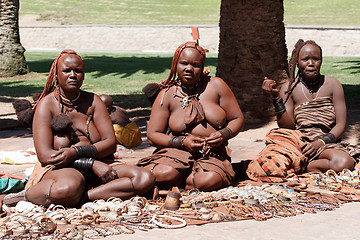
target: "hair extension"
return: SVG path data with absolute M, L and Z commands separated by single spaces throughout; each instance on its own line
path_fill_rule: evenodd
M 73 123 L 69 116 L 63 113 L 54 117 L 53 118 L 50 123 L 50 126 L 53 131 L 58 132 L 66 129 L 72 126 Z
M 176 80 L 176 70 L 179 58 L 181 54 L 185 48 L 193 48 L 197 50 L 200 54 L 201 55 L 202 67 L 204 70 L 206 55 L 206 50 L 204 49 L 195 42 L 193 42 L 189 41 L 184 44 L 180 45 L 176 50 L 173 57 L 170 73 L 168 77 L 163 81 L 160 84 L 160 89 L 165 88 L 170 86 L 174 84 Z M 202 77 L 204 74 L 203 72 Z
M 292 53 L 291 57 L 289 61 L 289 68 L 290 80 L 288 88 L 286 92 L 285 91 L 286 96 L 285 103 L 286 103 L 293 91 L 296 86 L 300 81 L 300 79 L 299 78 L 297 82 L 295 82 L 296 78 L 300 75 L 299 71 L 299 69 L 295 76 L 295 72 L 296 68 L 298 65 L 298 60 L 300 51 L 302 47 L 308 44 L 314 45 L 320 49 L 320 54 L 322 59 L 322 49 L 315 41 L 311 40 L 304 41 L 303 39 L 299 39 L 296 43 L 292 52 Z
M 75 51 L 70 49 L 66 49 L 61 52 L 59 56 L 57 56 L 53 62 L 48 76 L 45 85 L 44 89 L 37 101 L 35 103 L 32 109 L 34 110 L 39 102 L 43 98 L 50 93 L 53 89 L 59 100 L 59 109 L 61 109 L 60 106 L 60 101 L 61 101 L 59 89 L 57 80 L 58 62 L 61 57 L 65 55 L 69 55 L 72 54 L 78 56 L 82 61 L 84 64 L 84 61 Z

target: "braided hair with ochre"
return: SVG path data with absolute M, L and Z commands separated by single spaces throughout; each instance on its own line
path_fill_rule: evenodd
M 60 110 L 61 99 L 60 94 L 57 77 L 58 63 L 59 59 L 63 56 L 68 55 L 75 55 L 79 57 L 84 64 L 84 60 L 75 51 L 70 49 L 66 49 L 61 52 L 59 56 L 56 57 L 52 64 L 44 89 L 38 100 L 37 100 L 32 109 L 34 110 L 41 99 L 45 97 L 47 95 L 54 89 L 54 93 L 59 102 L 59 108 Z
M 315 41 L 311 40 L 304 41 L 303 39 L 299 39 L 295 45 L 294 49 L 293 49 L 291 57 L 289 61 L 289 66 L 290 80 L 287 91 L 285 91 L 286 96 L 285 103 L 286 103 L 297 84 L 300 82 L 300 78 L 297 78 L 300 74 L 299 69 L 295 76 L 295 72 L 296 68 L 298 65 L 298 60 L 300 51 L 305 45 L 310 44 L 315 46 L 319 48 L 321 57 L 322 57 L 322 50 L 321 48 Z M 296 78 L 297 80 L 295 83 Z
M 202 69 L 204 69 L 206 56 L 206 50 L 204 49 L 195 42 L 193 42 L 189 41 L 184 44 L 180 45 L 176 50 L 173 57 L 170 73 L 168 77 L 163 81 L 160 84 L 160 88 L 164 88 L 169 87 L 176 83 L 177 73 L 176 75 L 176 70 L 179 58 L 181 54 L 185 48 L 191 48 L 195 49 L 200 53 L 201 57 L 202 65 Z M 206 72 L 202 73 L 202 77 L 207 74 Z

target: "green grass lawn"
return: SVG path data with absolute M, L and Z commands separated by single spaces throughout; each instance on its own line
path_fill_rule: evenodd
M 76 1 L 64 0 L 58 0 L 54 1 L 46 0 L 22 0 L 21 5 L 20 14 L 26 14 L 39 15 L 41 21 L 50 20 L 54 20 L 62 24 L 103 24 L 126 25 L 136 25 L 140 24 L 163 25 L 174 24 L 199 25 L 203 24 L 218 25 L 219 21 L 220 8 L 221 0 L 203 0 L 199 1 L 189 0 L 107 0 L 100 1 L 96 0 L 80 0 Z M 308 25 L 345 25 L 360 26 L 360 1 L 356 0 L 284 0 L 285 18 L 285 24 Z
M 285 23 L 289 24 L 306 25 L 341 25 L 360 26 L 360 1 L 356 0 L 320 0 L 316 1 L 312 0 L 284 0 L 285 17 Z
M 83 89 L 89 91 L 99 94 L 104 93 L 112 95 L 115 99 L 116 103 L 128 108 L 141 107 L 147 107 L 149 104 L 143 95 L 141 90 L 147 83 L 156 82 L 158 83 L 167 77 L 169 73 L 172 59 L 172 55 L 166 54 L 134 54 L 86 53 L 80 53 L 85 61 L 85 77 Z M 41 92 L 45 83 L 47 74 L 54 59 L 59 53 L 43 52 L 26 52 L 26 58 L 33 75 L 30 79 L 22 79 L 21 76 L 14 79 L 0 79 L 0 96 L 9 100 L 20 97 L 30 98 L 34 92 Z M 356 99 L 360 94 L 360 87 L 359 83 L 360 75 L 360 58 L 350 57 L 325 57 L 323 62 L 322 73 L 328 75 L 338 78 L 343 85 L 347 96 L 351 99 Z M 217 62 L 217 55 L 213 54 L 209 54 L 206 61 L 206 65 L 210 67 L 211 75 L 215 75 Z

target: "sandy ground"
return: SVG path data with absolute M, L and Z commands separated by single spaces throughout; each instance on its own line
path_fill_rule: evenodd
M 257 239 L 359 239 L 357 229 L 360 222 L 360 203 L 349 203 L 332 212 L 321 212 L 317 214 L 306 214 L 289 218 L 273 219 L 263 222 L 252 220 L 222 223 L 216 223 L 199 226 L 190 226 L 182 229 L 174 230 L 155 229 L 147 232 L 138 231 L 133 235 L 127 235 L 107 237 L 106 239 L 167 239 Z M 191 26 L 166 27 L 132 26 L 59 26 L 55 23 L 40 24 L 33 19 L 21 19 L 21 41 L 27 50 L 56 50 L 66 48 L 72 48 L 83 51 L 169 51 L 173 51 L 179 44 L 191 39 Z M 292 28 L 288 26 L 286 30 L 288 44 L 292 46 L 299 37 L 306 39 L 314 39 L 324 46 L 324 55 L 360 55 L 360 28 L 350 28 L 345 30 L 309 28 Z M 277 126 L 274 121 L 266 125 L 252 129 L 247 128 L 236 137 L 230 140 L 229 146 L 233 151 L 231 155 L 234 162 L 254 158 L 264 145 L 263 138 L 270 129 Z M 0 150 L 25 150 L 33 146 L 31 131 L 27 129 L 16 128 L 9 130 L 0 130 Z M 214 26 L 204 26 L 200 28 L 201 44 L 213 51 L 217 51 L 218 39 L 218 28 Z M 150 154 L 153 150 L 144 137 L 144 143 L 133 151 L 123 151 L 122 157 L 124 161 L 133 164 L 140 158 Z M 6 127 L 5 122 L 11 126 L 16 117 L 10 103 L 0 96 L 0 127 Z M 23 175 L 25 169 L 33 165 L 23 165 L 17 166 L 0 164 L 0 173 L 8 172 L 18 175 Z M 347 138 L 356 143 L 357 138 Z

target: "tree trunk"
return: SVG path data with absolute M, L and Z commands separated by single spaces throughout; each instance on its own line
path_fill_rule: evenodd
M 25 49 L 22 46 L 20 42 L 19 29 L 18 19 L 19 5 L 19 0 L 0 0 L 0 76 L 5 77 L 28 73 L 29 69 L 24 56 Z
M 233 91 L 244 113 L 245 121 L 250 123 L 264 123 L 269 121 L 273 115 L 273 109 L 272 102 L 268 95 L 262 90 L 262 83 L 265 76 L 276 81 L 278 85 L 283 83 L 288 79 L 287 72 L 287 50 L 285 42 L 285 30 L 283 20 L 284 9 L 282 0 L 222 0 L 220 16 L 220 37 L 218 63 L 216 75 L 225 80 Z

